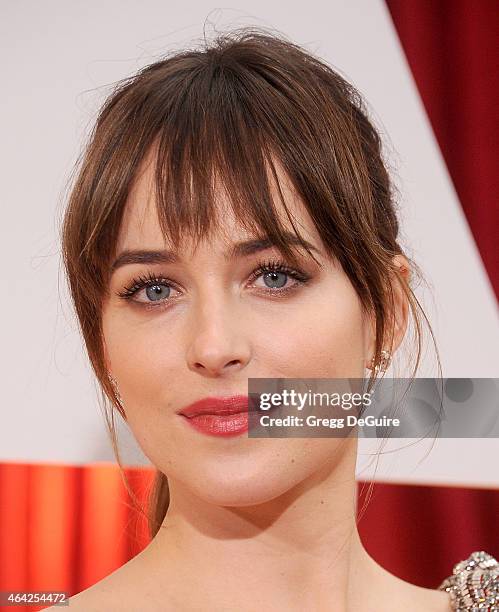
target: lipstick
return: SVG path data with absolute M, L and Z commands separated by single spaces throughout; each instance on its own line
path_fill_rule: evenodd
M 252 410 L 252 404 L 246 395 L 238 395 L 227 397 L 207 397 L 195 402 L 180 410 L 178 414 L 184 418 L 187 424 L 204 434 L 219 436 L 233 436 L 242 434 L 248 430 L 248 409 Z

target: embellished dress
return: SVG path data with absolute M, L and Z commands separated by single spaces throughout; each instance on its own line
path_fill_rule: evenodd
M 499 612 L 499 563 L 495 558 L 483 551 L 475 551 L 466 559 L 456 564 L 453 569 L 453 573 L 441 583 L 438 589 L 449 593 L 451 604 L 451 609 L 457 612 Z

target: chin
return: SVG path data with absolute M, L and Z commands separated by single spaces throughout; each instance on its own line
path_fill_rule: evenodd
M 287 491 L 287 487 L 266 486 L 249 479 L 245 483 L 241 483 L 237 486 L 218 483 L 217 488 L 208 490 L 205 488 L 195 491 L 196 495 L 203 499 L 208 503 L 219 506 L 234 507 L 246 507 L 259 505 L 270 501 Z
M 287 492 L 306 478 L 306 474 L 302 474 L 300 470 L 291 468 L 287 465 L 273 464 L 265 461 L 260 464 L 243 462 L 233 463 L 230 469 L 219 464 L 210 467 L 206 465 L 196 471 L 196 476 L 191 479 L 184 479 L 185 484 L 191 482 L 190 487 L 193 493 L 207 502 L 222 506 L 231 506 L 236 507 L 258 505 L 272 500 Z

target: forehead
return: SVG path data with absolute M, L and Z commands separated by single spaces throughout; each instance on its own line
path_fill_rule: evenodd
M 154 178 L 156 157 L 153 149 L 146 156 L 140 165 L 127 197 L 116 248 L 117 253 L 128 249 L 171 247 L 161 229 L 158 218 L 154 185 Z M 280 220 L 288 231 L 294 232 L 293 227 L 279 197 L 279 186 L 294 225 L 303 238 L 313 243 L 321 244 L 320 237 L 304 205 L 279 161 L 273 158 L 279 182 L 278 188 L 270 172 L 269 177 L 271 191 Z M 221 245 L 227 245 L 238 240 L 253 237 L 253 234 L 240 224 L 233 213 L 226 191 L 220 185 L 216 190 L 216 211 L 213 211 L 217 219 L 215 234 L 209 237 L 210 246 L 217 242 Z M 182 245 L 187 251 L 191 246 L 188 236 Z

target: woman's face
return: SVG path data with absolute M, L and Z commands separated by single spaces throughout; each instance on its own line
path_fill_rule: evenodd
M 110 295 L 103 308 L 103 326 L 108 369 L 116 379 L 129 426 L 148 459 L 169 478 L 177 480 L 203 499 L 221 505 L 247 505 L 265 502 L 289 490 L 335 457 L 344 440 L 333 438 L 249 438 L 247 433 L 228 437 L 208 435 L 192 428 L 178 410 L 206 396 L 247 395 L 249 378 L 333 378 L 362 377 L 375 345 L 372 324 L 363 318 L 360 303 L 352 285 L 339 264 L 326 257 L 322 242 L 299 199 L 285 182 L 284 195 L 303 237 L 315 247 L 322 269 L 305 253 L 302 259 L 298 279 L 282 273 L 274 284 L 263 274 L 252 276 L 260 263 L 283 261 L 276 248 L 230 257 L 226 254 L 235 244 L 256 238 L 237 225 L 227 208 L 217 234 L 202 242 L 194 252 L 186 241 L 175 262 L 127 263 L 116 268 L 111 276 Z M 160 230 L 152 194 L 152 164 L 145 165 L 131 189 L 116 251 L 160 251 L 167 248 Z M 127 299 L 119 296 L 139 278 L 150 276 L 165 280 L 155 288 L 142 287 Z M 226 205 L 220 192 L 220 207 Z

